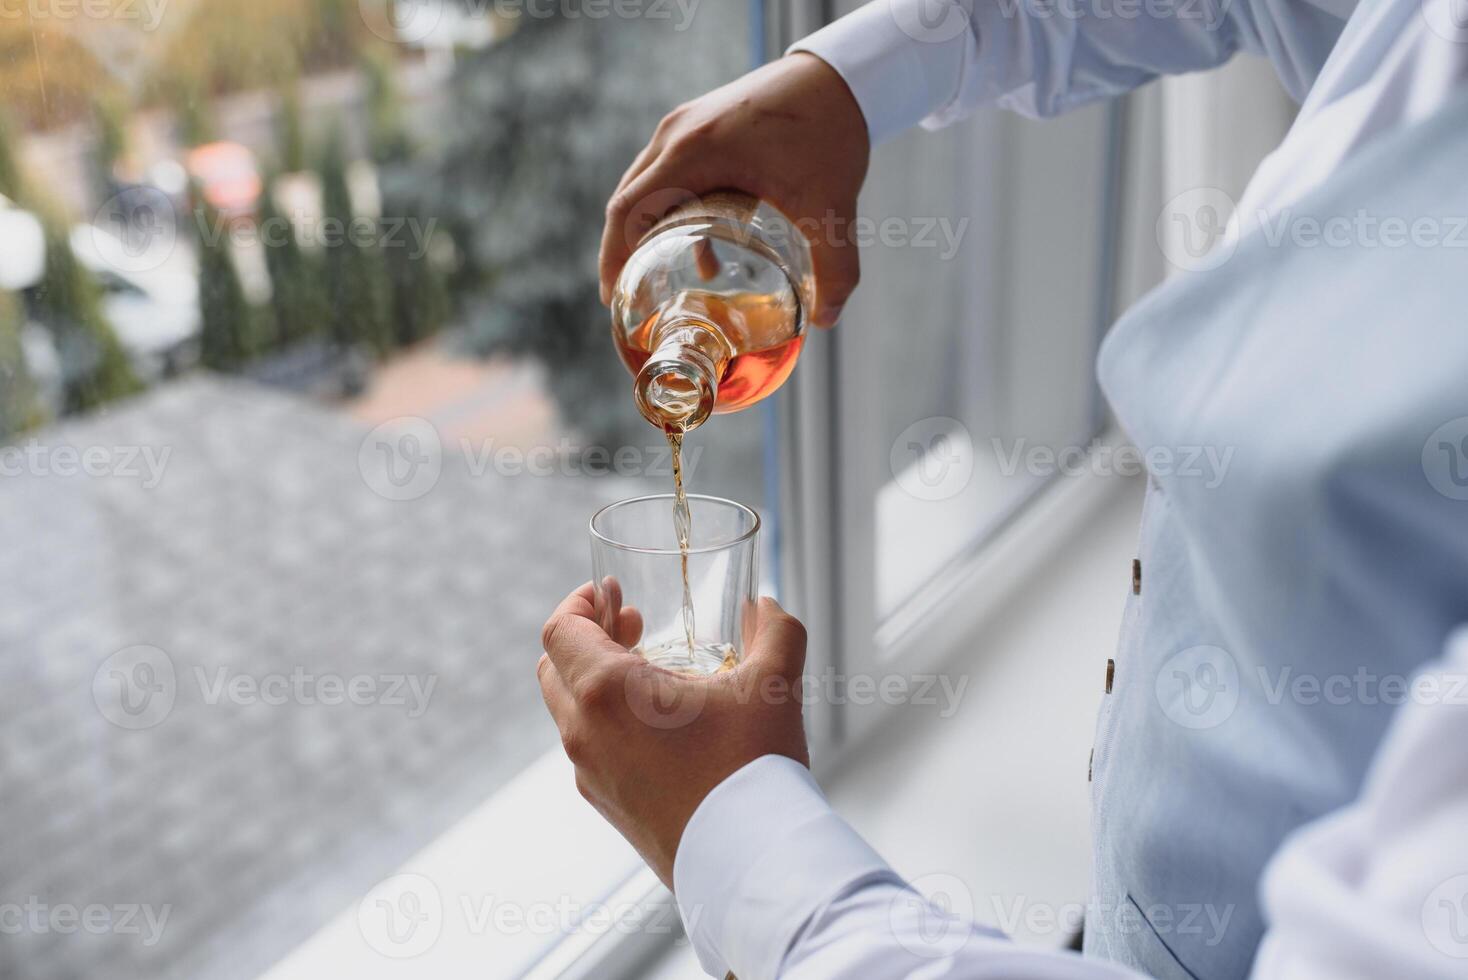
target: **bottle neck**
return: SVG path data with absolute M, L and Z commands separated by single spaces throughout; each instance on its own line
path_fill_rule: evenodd
M 652 353 L 637 375 L 634 384 L 634 396 L 639 409 L 648 421 L 666 431 L 685 432 L 702 424 L 712 412 L 717 402 L 719 380 L 730 356 L 729 345 L 720 332 L 705 320 L 690 316 L 671 315 L 657 328 Z

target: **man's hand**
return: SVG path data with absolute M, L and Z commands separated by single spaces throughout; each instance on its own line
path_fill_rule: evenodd
M 592 586 L 589 582 L 563 601 L 545 625 L 542 640 L 546 651 L 537 668 L 543 695 L 576 770 L 577 788 L 624 835 L 670 889 L 674 860 L 684 829 L 699 804 L 721 781 L 760 756 L 779 753 L 809 765 L 799 695 L 806 641 L 804 627 L 769 598 L 761 600 L 752 642 L 742 663 L 732 671 L 709 678 L 685 677 L 655 668 L 628 649 L 641 635 L 641 617 L 629 607 L 616 616 L 612 637 L 594 619 Z
M 636 244 L 665 213 L 680 203 L 679 194 L 699 195 L 721 189 L 739 190 L 763 199 L 785 213 L 811 241 L 817 297 L 813 320 L 819 326 L 832 326 L 859 278 L 859 258 L 850 232 L 858 194 L 867 170 L 870 148 L 866 122 L 850 90 L 836 71 L 814 55 L 796 52 L 669 112 L 623 178 L 608 205 L 600 258 L 601 299 L 608 304 L 616 279 Z

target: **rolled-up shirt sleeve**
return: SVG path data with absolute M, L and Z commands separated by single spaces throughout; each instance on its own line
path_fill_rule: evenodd
M 1212 68 L 1242 49 L 1269 57 L 1286 89 L 1298 100 L 1307 92 L 1355 4 L 1355 0 L 874 0 L 794 45 L 791 50 L 810 52 L 830 64 L 844 78 L 862 109 L 874 144 L 918 123 L 933 129 L 948 124 L 983 105 L 996 104 L 1034 117 L 1050 116 L 1095 100 L 1126 92 L 1156 77 Z

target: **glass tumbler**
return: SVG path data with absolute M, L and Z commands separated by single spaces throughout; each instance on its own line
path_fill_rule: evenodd
M 674 526 L 674 494 L 665 493 L 624 500 L 605 507 L 592 517 L 590 527 L 596 619 L 607 633 L 658 667 L 682 674 L 705 676 L 732 669 L 742 658 L 755 619 L 759 518 L 753 510 L 737 502 L 701 494 L 687 494 L 691 523 L 686 561 L 687 593 L 691 600 L 691 616 L 685 621 L 685 556 L 680 553 Z

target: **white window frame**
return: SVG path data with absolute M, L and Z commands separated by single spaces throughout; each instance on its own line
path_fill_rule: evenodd
M 1096 481 L 1056 478 L 993 518 L 986 531 L 892 614 L 879 621 L 875 604 L 876 501 L 884 476 L 872 463 L 868 432 L 876 431 L 881 402 L 866 395 L 883 379 L 875 345 L 860 342 L 871 331 L 892 329 L 859 290 L 837 329 L 812 336 L 782 400 L 782 514 L 786 523 L 787 592 L 811 633 L 810 670 L 832 669 L 843 675 L 936 671 L 971 642 L 1029 569 L 1062 545 L 1070 521 L 1089 511 L 1104 490 Z M 911 172 L 910 152 L 923 141 L 947 140 L 961 167 L 974 173 L 1027 174 L 1025 183 L 976 180 L 965 192 L 980 196 L 972 210 L 1003 230 L 1017 207 L 1035 209 L 1038 194 L 1070 222 L 1091 261 L 1090 281 L 1076 282 L 1073 264 L 1059 259 L 1050 268 L 1022 251 L 1012 256 L 1004 233 L 983 236 L 981 268 L 965 268 L 963 283 L 976 316 L 1004 317 L 1010 322 L 1066 322 L 1064 329 L 1083 332 L 1087 345 L 1084 372 L 1090 383 L 1074 397 L 1089 402 L 1092 436 L 1112 439 L 1094 376 L 1094 350 L 1114 315 L 1115 248 L 1124 121 L 1120 102 L 1037 124 L 994 109 L 941 134 L 910 133 L 878 149 L 862 200 L 875 213 L 903 213 L 883 185 L 884 173 Z M 818 772 L 842 761 L 889 713 L 878 707 L 818 705 L 807 718 Z M 774 51 L 825 22 L 828 4 L 815 0 L 785 0 L 778 21 L 789 28 Z M 1044 276 L 1066 275 L 1065 290 L 1044 290 Z M 835 14 L 860 6 L 860 0 L 837 0 Z M 1052 184 L 1028 176 L 1047 169 L 1058 173 Z M 990 354 L 977 344 L 960 356 L 979 359 Z M 1016 190 L 1033 200 L 1015 203 Z M 1090 158 L 1095 165 L 1076 167 L 1076 161 Z

